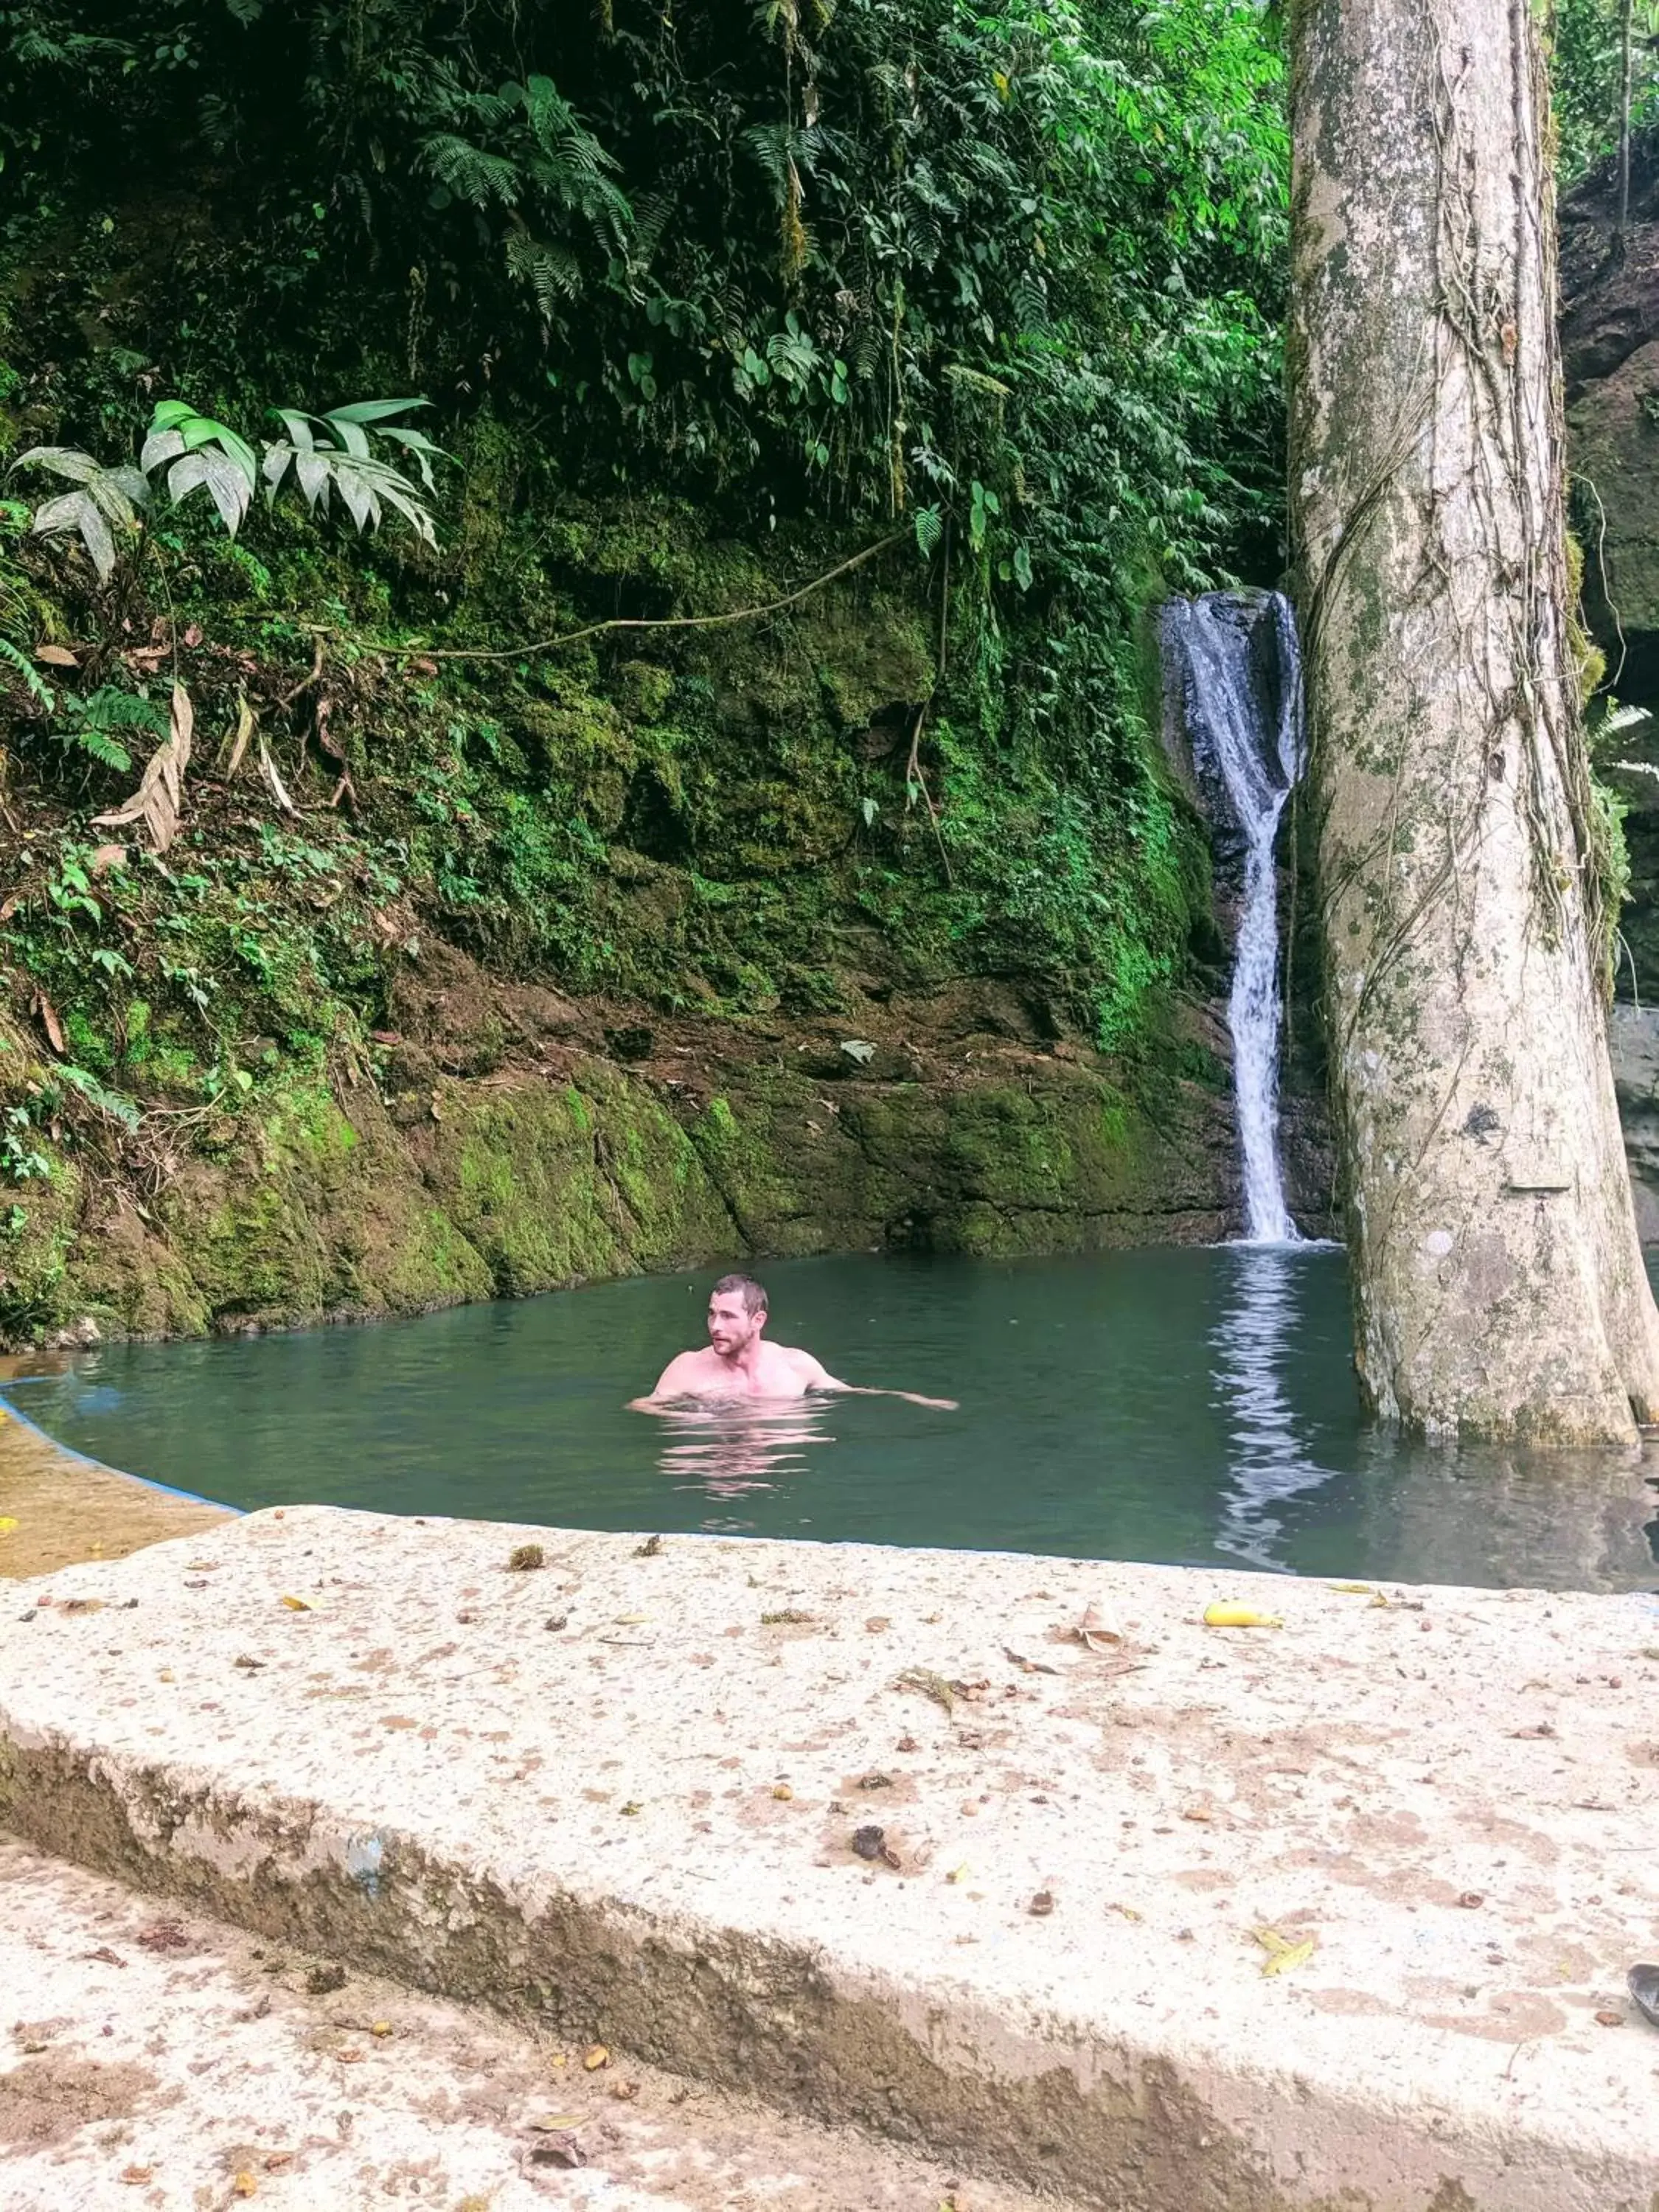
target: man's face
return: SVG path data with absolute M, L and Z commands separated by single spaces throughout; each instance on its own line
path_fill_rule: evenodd
M 708 1330 L 712 1346 L 722 1358 L 738 1356 L 764 1327 L 765 1315 L 763 1308 L 750 1316 L 740 1294 L 728 1293 L 712 1296 L 708 1311 Z

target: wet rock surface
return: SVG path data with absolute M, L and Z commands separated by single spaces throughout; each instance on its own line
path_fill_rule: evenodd
M 1652 1598 L 1360 1588 L 1147 1567 L 773 1543 L 589 1535 L 291 1509 L 22 1587 L 0 1628 L 0 1820 L 59 1852 L 290 1946 L 825 2120 L 894 2132 L 937 2154 L 1133 2212 L 1273 2212 L 1289 2206 L 1599 2212 L 1659 2189 L 1659 2045 L 1625 1987 L 1659 1911 L 1650 1841 L 1659 1782 L 1659 1607 Z M 1283 1628 L 1206 1628 L 1218 1598 L 1282 1617 Z M 542 1572 L 508 1571 L 521 1540 L 544 1545 Z
M 1216 1238 L 1234 1220 L 1237 1176 L 1224 1077 L 1200 1030 L 1171 1043 L 1154 1112 L 1034 988 L 984 977 L 918 989 L 877 963 L 839 1015 L 733 1022 L 653 1013 L 492 976 L 456 949 L 434 944 L 396 992 L 375 1073 L 329 1105 L 249 1125 L 226 1157 L 193 1155 L 142 1212 L 118 1187 L 64 1194 L 84 1217 L 64 1259 L 65 1224 L 37 1204 L 39 1254 L 72 1343 L 84 1317 L 105 1336 L 221 1334 L 406 1313 L 614 1276 L 738 1258 L 888 1248 L 1007 1256 Z

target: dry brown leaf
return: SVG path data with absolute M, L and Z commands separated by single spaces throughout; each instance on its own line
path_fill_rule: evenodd
M 603 2069 L 610 2063 L 610 2053 L 607 2048 L 599 2043 L 588 2047 L 583 2057 L 584 2069 L 592 2072 Z
M 225 770 L 226 781 L 234 780 L 240 769 L 250 740 L 255 733 L 256 719 L 245 695 L 239 691 L 237 720 L 231 739 L 231 750 Z
M 258 2193 L 258 2182 L 252 2172 L 242 2170 L 236 2174 L 231 2185 L 234 2196 L 245 2199 L 251 2198 Z
M 170 733 L 147 765 L 137 791 L 121 807 L 93 818 L 94 826 L 117 827 L 143 820 L 154 850 L 159 854 L 167 851 L 175 837 L 183 806 L 185 774 L 191 755 L 194 716 L 189 696 L 182 684 L 173 684 L 170 708 Z
M 128 860 L 128 849 L 125 844 L 110 842 L 99 845 L 93 853 L 88 865 L 91 875 L 95 878 L 116 868 L 125 868 Z
M 535 2168 L 552 2166 L 563 2168 L 579 2168 L 587 2162 L 579 2140 L 573 2133 L 567 2131 L 533 2143 L 526 2147 L 520 2158 L 520 2170 L 533 2178 Z
M 1085 1612 L 1077 1631 L 1078 1638 L 1089 1650 L 1096 1652 L 1109 1651 L 1126 1644 L 1123 1634 L 1108 1625 L 1091 1604 Z
M 951 1684 L 932 1670 L 918 1667 L 904 1669 L 895 1680 L 894 1687 L 916 1691 L 937 1703 L 949 1714 L 954 1712 L 955 1692 Z
M 295 803 L 284 785 L 262 733 L 258 736 L 258 764 L 261 775 L 276 802 L 282 810 L 289 813 L 298 812 Z
M 139 1933 L 136 1940 L 140 1947 L 157 1953 L 189 1948 L 189 1938 L 183 1928 L 177 1921 L 163 1919 L 152 1923 Z
M 118 2178 L 123 2184 L 131 2186 L 141 2186 L 149 2182 L 154 2176 L 155 2167 L 147 2166 L 128 2165 L 121 2172 Z
M 43 644 L 36 647 L 34 656 L 37 662 L 50 666 L 75 668 L 79 665 L 76 655 L 65 647 L 52 644 Z
M 43 990 L 37 990 L 35 994 L 35 1006 L 53 1051 L 61 1057 L 65 1049 L 64 1035 L 59 1018 L 52 1003 Z

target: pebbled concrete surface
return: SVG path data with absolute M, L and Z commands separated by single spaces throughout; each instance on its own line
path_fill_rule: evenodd
M 586 2050 L 509 2031 L 476 2014 L 192 1917 L 166 1915 L 111 1882 L 0 1840 L 0 2202 L 11 2212 L 195 2212 L 257 2200 L 274 2212 L 332 2212 L 387 2201 L 447 2212 L 542 2212 L 551 2200 L 590 2212 L 1041 2212 L 1030 2196 L 960 2177 L 891 2146 L 779 2117 L 726 2094 L 612 2057 L 588 2071 Z
M 0 1819 L 40 1844 L 262 1932 L 831 2121 L 856 2121 L 991 2172 L 1130 2212 L 1648 2212 L 1659 2188 L 1659 2041 L 1623 1994 L 1627 1965 L 1659 1954 L 1659 1600 L 1426 1589 L 1378 1593 L 1248 1575 L 872 1548 L 580 1534 L 305 1510 L 258 1515 L 138 1555 L 10 1589 L 0 1622 Z M 1282 1629 L 1205 1628 L 1204 1604 L 1232 1596 L 1283 1616 Z M 541 1568 L 508 1567 L 523 1542 L 543 1547 Z

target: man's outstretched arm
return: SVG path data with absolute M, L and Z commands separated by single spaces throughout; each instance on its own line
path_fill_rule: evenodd
M 672 1361 L 650 1395 L 628 1401 L 625 1410 L 655 1411 L 665 1404 L 694 1395 L 696 1375 L 696 1358 L 694 1353 L 684 1352 Z
M 796 1356 L 807 1390 L 834 1394 L 890 1396 L 933 1410 L 958 1410 L 958 1401 L 933 1397 L 903 1390 L 853 1385 L 830 1375 L 811 1354 L 802 1352 Z

